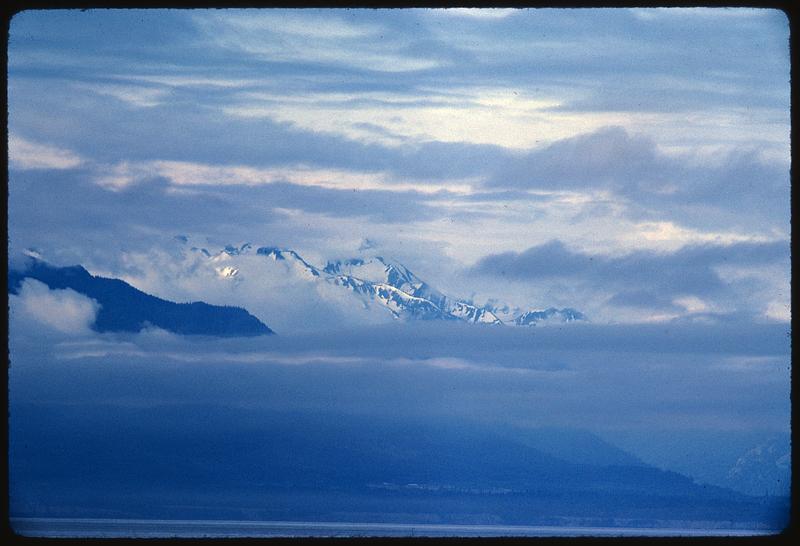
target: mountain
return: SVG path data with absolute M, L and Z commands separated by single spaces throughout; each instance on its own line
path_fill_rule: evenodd
M 323 270 L 327 275 L 326 280 L 336 285 L 348 288 L 356 294 L 373 299 L 388 309 L 395 318 L 408 318 L 428 320 L 451 320 L 458 318 L 448 313 L 445 296 L 425 283 L 406 268 L 400 264 L 390 262 L 379 256 L 366 260 L 358 258 L 328 262 Z
M 257 254 L 266 257 L 275 261 L 281 261 L 287 264 L 296 273 L 303 277 L 312 279 L 320 277 L 320 273 L 317 268 L 309 264 L 298 254 L 291 250 L 281 249 L 273 247 L 261 247 L 257 249 Z
M 450 308 L 450 314 L 468 322 L 492 324 L 504 324 L 490 309 L 478 308 L 473 305 L 459 301 L 455 301 Z
M 773 437 L 749 450 L 740 457 L 728 473 L 727 484 L 730 488 L 753 495 L 765 495 L 788 496 L 790 491 L 791 477 L 791 448 L 788 438 Z
M 479 307 L 470 302 L 450 297 L 420 278 L 401 263 L 381 256 L 360 257 L 328 261 L 322 268 L 313 265 L 294 250 L 284 248 L 265 246 L 256 249 L 254 254 L 285 265 L 284 272 L 287 277 L 340 287 L 359 299 L 363 308 L 370 308 L 374 303 L 387 310 L 394 319 L 415 320 L 456 320 L 478 324 L 512 325 L 527 326 L 556 321 L 567 322 L 587 319 L 582 313 L 571 308 L 524 311 L 515 307 L 513 315 L 509 315 L 509 306 L 500 304 Z M 191 247 L 200 258 L 212 263 L 219 277 L 241 281 L 240 271 L 235 261 L 252 252 L 253 246 L 250 242 L 239 245 L 227 245 L 221 250 L 213 254 L 204 248 Z
M 647 466 L 587 433 L 531 430 L 523 440 L 523 431 L 461 422 L 295 412 L 286 413 L 242 406 L 212 407 L 205 405 L 103 406 L 103 411 L 74 404 L 59 406 L 41 404 L 15 407 L 9 463 L 14 477 L 11 493 L 16 516 L 111 517 L 198 519 L 476 523 L 539 525 L 647 526 L 759 527 L 782 528 L 788 509 L 780 499 L 759 499 L 717 487 L 698 485 L 685 476 Z
M 8 292 L 17 295 L 25 278 L 32 278 L 45 284 L 51 289 L 71 289 L 96 301 L 100 305 L 93 328 L 98 332 L 115 331 L 138 332 L 149 324 L 177 334 L 187 334 L 221 336 L 251 336 L 273 334 L 272 330 L 243 308 L 211 305 L 203 302 L 176 303 L 147 294 L 118 279 L 105 278 L 92 275 L 81 266 L 57 267 L 32 257 L 23 271 L 8 270 Z
M 525 430 L 510 430 L 509 438 L 522 444 L 563 460 L 576 464 L 603 466 L 647 466 L 637 457 L 585 430 L 561 427 L 539 427 Z
M 561 322 L 570 322 L 578 320 L 585 320 L 586 317 L 580 312 L 570 308 L 558 309 L 552 307 L 542 311 L 527 311 L 514 319 L 514 323 L 519 326 L 527 326 L 534 325 L 538 322 L 549 321 L 556 319 Z

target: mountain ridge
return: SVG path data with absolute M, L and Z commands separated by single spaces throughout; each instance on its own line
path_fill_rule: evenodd
M 365 307 L 374 301 L 387 309 L 395 319 L 461 321 L 476 324 L 534 326 L 538 323 L 585 321 L 587 316 L 573 308 L 558 309 L 553 307 L 541 310 L 524 310 L 515 308 L 507 319 L 510 307 L 501 303 L 478 306 L 469 301 L 448 296 L 419 277 L 401 263 L 378 255 L 374 256 L 329 260 L 321 267 L 315 266 L 293 249 L 271 246 L 256 247 L 248 242 L 240 245 L 228 244 L 214 255 L 205 248 L 191 247 L 191 251 L 212 262 L 225 261 L 250 253 L 255 247 L 255 254 L 287 265 L 287 271 L 307 280 L 322 281 L 346 289 L 361 299 Z M 239 272 L 235 265 L 215 268 L 220 278 L 235 278 Z
M 560 452 L 577 444 L 571 438 L 547 452 L 548 437 L 538 446 L 515 438 L 521 431 L 488 428 L 467 422 L 450 424 L 411 420 L 401 421 L 354 415 L 319 416 L 311 412 L 280 412 L 230 407 L 197 415 L 187 406 L 113 408 L 113 412 L 91 412 L 81 406 L 57 407 L 31 404 L 20 406 L 16 434 L 20 435 L 10 455 L 20 481 L 30 485 L 28 491 L 45 480 L 49 487 L 36 497 L 17 503 L 23 516 L 38 516 L 59 506 L 78 507 L 96 514 L 109 506 L 145 517 L 194 517 L 208 490 L 227 498 L 253 499 L 234 512 L 212 512 L 215 518 L 248 519 L 240 515 L 257 507 L 271 512 L 260 515 L 264 519 L 303 518 L 310 520 L 361 521 L 367 511 L 379 519 L 435 517 L 451 523 L 474 523 L 487 516 L 495 523 L 551 525 L 566 518 L 582 518 L 587 525 L 616 526 L 619 518 L 629 518 L 646 527 L 657 521 L 698 521 L 720 526 L 732 521 L 778 528 L 784 525 L 783 499 L 760 499 L 718 487 L 701 485 L 683 475 L 621 458 L 622 452 L 598 465 L 563 458 Z M 90 479 L 117 494 L 92 502 L 66 495 L 80 488 L 80 479 Z M 134 503 L 162 487 L 181 492 L 181 502 Z M 86 455 L 94 451 L 110 454 L 99 462 Z M 139 423 L 123 430 L 113 424 L 119 422 Z M 64 442 L 63 437 L 80 438 L 80 442 Z M 142 427 L 142 423 L 157 422 L 157 427 Z M 592 434 L 583 437 L 596 444 Z M 176 504 L 187 508 L 175 512 Z M 265 507 L 264 499 L 275 499 Z M 534 441 L 538 431 L 529 432 Z
M 268 326 L 241 307 L 212 305 L 201 301 L 177 303 L 148 294 L 119 279 L 94 276 L 81 265 L 58 267 L 31 256 L 24 270 L 8 270 L 8 293 L 18 294 L 25 279 L 30 278 L 43 283 L 51 289 L 71 289 L 100 303 L 92 328 L 98 332 L 115 331 L 138 332 L 149 324 L 174 333 L 190 335 L 241 336 L 270 335 L 274 333 Z

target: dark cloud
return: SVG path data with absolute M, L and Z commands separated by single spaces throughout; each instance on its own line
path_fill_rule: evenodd
M 664 176 L 665 165 L 663 158 L 659 157 L 654 142 L 647 137 L 633 137 L 620 127 L 609 127 L 595 132 L 557 141 L 543 149 L 530 152 L 527 156 L 498 174 L 492 182 L 496 186 L 538 188 L 574 188 L 609 187 L 615 189 L 623 189 L 624 185 L 644 177 L 657 179 Z
M 266 237 L 273 232 L 280 242 L 286 215 L 274 209 L 294 209 L 341 218 L 360 218 L 371 221 L 394 223 L 428 218 L 436 216 L 435 202 L 425 195 L 414 192 L 397 192 L 366 190 L 338 190 L 282 183 L 259 186 L 201 186 L 182 193 L 174 192 L 169 182 L 158 177 L 146 179 L 117 191 L 100 188 L 93 180 L 99 172 L 90 168 L 55 173 L 51 171 L 11 171 L 9 194 L 9 233 L 16 251 L 29 247 L 42 247 L 53 258 L 52 252 L 76 251 L 71 258 L 76 263 L 82 263 L 90 256 L 102 263 L 127 250 L 147 249 L 165 244 L 176 233 L 197 233 L 232 239 Z
M 717 273 L 714 268 L 719 266 L 760 267 L 768 264 L 787 263 L 789 258 L 789 246 L 786 242 L 758 243 L 741 242 L 728 245 L 714 244 L 688 245 L 674 252 L 636 251 L 621 256 L 597 255 L 571 250 L 557 239 L 519 253 L 509 252 L 486 256 L 477 262 L 473 269 L 474 273 L 517 280 L 534 281 L 545 279 L 569 279 L 617 292 L 609 303 L 637 307 L 665 307 L 675 296 L 694 295 L 701 297 L 720 295 L 729 286 Z
M 672 303 L 672 299 L 669 294 L 659 293 L 655 291 L 646 289 L 635 289 L 633 290 L 623 290 L 615 294 L 608 300 L 608 304 L 616 306 L 649 309 L 657 308 L 662 309 L 677 310 L 680 308 Z
M 24 127 L 18 135 L 36 141 L 53 142 L 99 162 L 170 160 L 219 165 L 243 165 L 262 167 L 302 164 L 312 166 L 373 172 L 388 171 L 400 180 L 417 179 L 445 182 L 451 178 L 486 176 L 514 154 L 498 146 L 463 143 L 431 142 L 412 144 L 398 148 L 374 143 L 363 143 L 325 132 L 301 129 L 289 123 L 278 122 L 266 117 L 251 119 L 220 114 L 219 109 L 231 105 L 231 96 L 203 91 L 200 98 L 196 92 L 170 101 L 166 104 L 143 108 L 127 105 L 112 97 L 92 94 L 82 89 L 72 88 L 65 79 L 27 80 L 21 77 L 10 84 L 10 100 L 14 105 L 15 127 Z M 58 123 L 42 123 L 41 111 L 58 112 Z
M 511 159 L 498 168 L 487 183 L 488 187 L 516 189 L 537 189 L 606 190 L 629 201 L 636 214 L 651 218 L 674 218 L 688 225 L 703 225 L 706 210 L 711 209 L 717 222 L 747 228 L 757 225 L 774 224 L 776 218 L 788 218 L 789 188 L 789 172 L 784 164 L 764 160 L 754 149 L 735 150 L 704 164 L 688 156 L 669 156 L 660 151 L 653 140 L 645 135 L 629 133 L 621 127 L 608 127 L 595 132 L 557 141 L 544 148 L 531 151 L 522 157 Z

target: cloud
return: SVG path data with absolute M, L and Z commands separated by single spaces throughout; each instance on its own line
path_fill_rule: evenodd
M 388 416 L 401 420 L 414 416 L 426 419 L 444 418 L 523 425 L 573 426 L 597 430 L 633 429 L 663 432 L 691 429 L 779 429 L 788 425 L 789 409 L 788 379 L 790 350 L 785 326 L 737 322 L 723 325 L 689 324 L 665 326 L 610 326 L 590 325 L 532 330 L 483 328 L 466 325 L 426 324 L 391 324 L 349 332 L 288 334 L 268 339 L 207 340 L 145 334 L 99 335 L 87 340 L 59 340 L 45 356 L 24 352 L 12 353 L 11 391 L 17 402 L 40 400 L 42 365 L 47 367 L 49 400 L 88 404 L 102 403 L 185 404 L 201 399 L 218 407 L 244 407 L 293 411 L 322 411 L 329 415 L 345 413 Z M 71 372 L 78 361 L 86 372 L 77 377 Z M 691 412 L 691 421 L 673 418 Z M 735 365 L 748 358 L 748 366 Z
M 510 8 L 451 8 L 443 10 L 445 14 L 459 16 L 476 18 L 477 19 L 502 19 L 514 14 L 517 10 Z
M 784 241 L 764 243 L 740 242 L 729 244 L 690 244 L 671 252 L 640 250 L 621 255 L 593 254 L 572 250 L 557 239 L 521 252 L 508 252 L 486 256 L 478 261 L 472 268 L 473 273 L 524 282 L 559 281 L 574 282 L 610 294 L 607 305 L 646 309 L 677 310 L 690 314 L 709 310 L 709 301 L 715 301 L 724 307 L 731 304 L 731 298 L 741 307 L 746 301 L 733 297 L 734 285 L 720 273 L 720 268 L 759 268 L 775 264 L 786 265 L 789 259 L 789 245 Z M 772 310 L 775 304 L 762 302 L 761 307 Z M 774 313 L 761 309 L 768 316 Z M 675 318 L 668 314 L 662 318 Z
M 31 279 L 25 279 L 17 295 L 9 294 L 10 306 L 10 313 L 17 328 L 24 328 L 24 324 L 32 323 L 66 334 L 86 334 L 91 331 L 91 327 L 94 323 L 99 306 L 97 302 L 70 289 L 57 290 L 50 290 L 48 286 L 38 281 Z
M 246 54 L 265 62 L 299 63 L 340 66 L 355 69 L 392 73 L 407 72 L 430 69 L 438 66 L 439 62 L 429 56 L 419 56 L 408 53 L 402 37 L 394 36 L 389 29 L 375 23 L 346 21 L 343 17 L 311 11 L 300 16 L 291 10 L 271 10 L 246 13 L 241 12 L 222 15 L 202 13 L 195 14 L 194 21 L 216 46 Z
M 338 189 L 278 182 L 262 185 L 173 185 L 165 177 L 145 177 L 148 173 L 129 163 L 104 174 L 98 169 L 83 169 L 64 173 L 56 179 L 36 170 L 12 173 L 9 201 L 9 231 L 12 250 L 37 247 L 51 260 L 60 255 L 69 264 L 103 264 L 102 269 L 113 270 L 122 251 L 147 251 L 165 246 L 177 232 L 212 237 L 221 245 L 244 239 L 270 245 L 323 249 L 350 237 L 354 238 L 353 251 L 359 239 L 387 232 L 393 240 L 406 239 L 411 235 L 398 234 L 396 225 L 433 218 L 437 215 L 435 197 L 418 192 L 357 189 Z M 99 175 L 103 188 L 92 181 Z
M 488 256 L 480 260 L 475 266 L 475 271 L 516 278 L 535 279 L 545 277 L 562 277 L 590 275 L 604 278 L 618 276 L 624 283 L 632 277 L 645 278 L 656 285 L 672 277 L 671 286 L 697 286 L 700 290 L 717 282 L 710 280 L 712 265 L 757 265 L 788 259 L 789 247 L 786 242 L 762 243 L 736 243 L 728 245 L 687 245 L 672 253 L 659 253 L 652 251 L 636 251 L 622 256 L 594 255 L 570 250 L 558 239 L 520 253 L 510 252 Z
M 322 169 L 301 165 L 261 168 L 245 165 L 215 165 L 193 162 L 158 160 L 136 164 L 124 162 L 100 171 L 97 180 L 100 185 L 112 189 L 118 189 L 151 178 L 160 177 L 177 186 L 255 186 L 280 183 L 339 190 L 376 190 L 396 192 L 418 192 L 427 194 L 441 192 L 469 193 L 472 189 L 468 184 L 451 182 L 437 183 L 393 180 L 386 172 L 363 172 L 339 169 Z
M 287 94 L 285 86 L 276 97 L 276 102 L 260 106 L 267 117 L 222 116 L 219 112 L 242 105 L 242 98 L 229 96 L 227 91 L 201 89 L 187 90 L 161 105 L 137 109 L 135 116 L 116 99 L 103 95 L 85 95 L 61 80 L 33 80 L 17 78 L 10 81 L 11 95 L 31 98 L 14 102 L 14 124 L 36 123 L 36 133 L 48 141 L 60 142 L 63 147 L 90 158 L 98 164 L 111 165 L 127 164 L 131 166 L 159 161 L 226 167 L 248 166 L 257 169 L 284 168 L 288 165 L 303 165 L 319 171 L 386 173 L 386 182 L 463 184 L 464 180 L 484 176 L 509 156 L 509 152 L 497 146 L 432 141 L 400 148 L 370 141 L 360 142 L 326 129 L 359 124 L 357 111 L 343 103 L 339 105 L 352 113 L 342 118 L 340 110 L 322 124 L 302 126 L 276 120 L 281 107 L 297 108 L 300 113 L 313 111 L 313 101 L 305 98 L 312 90 Z M 40 124 L 34 121 L 43 110 L 60 112 L 59 124 Z M 366 116 L 365 121 L 378 122 Z
M 234 12 L 217 19 L 217 21 L 244 31 L 253 31 L 262 34 L 275 33 L 302 37 L 308 39 L 348 39 L 368 37 L 377 35 L 383 30 L 375 25 L 353 24 L 337 16 L 333 16 L 329 13 L 325 14 L 314 13 L 310 15 L 306 14 L 302 16 L 291 10 L 280 10 L 266 11 L 260 10 L 247 13 L 239 12 Z
M 72 151 L 31 141 L 11 133 L 8 138 L 9 168 L 21 170 L 50 169 L 59 170 L 76 168 L 84 163 L 84 159 Z
M 788 165 L 766 159 L 752 148 L 739 149 L 709 157 L 685 153 L 667 154 L 647 135 L 630 133 L 621 127 L 607 127 L 594 132 L 560 140 L 507 162 L 494 173 L 487 183 L 488 187 L 527 189 L 585 189 L 606 190 L 638 207 L 640 214 L 652 217 L 670 217 L 692 223 L 702 223 L 702 211 L 709 209 L 729 214 L 726 223 L 742 223 L 746 216 L 751 223 L 754 216 L 761 223 L 788 217 L 789 174 Z
M 673 8 L 634 8 L 629 10 L 634 16 L 648 21 L 667 18 L 689 18 L 693 19 L 701 17 L 705 17 L 717 20 L 721 18 L 750 19 L 756 19 L 766 16 L 771 16 L 770 10 L 750 8 L 687 8 L 675 7 Z
M 625 448 L 649 463 L 653 450 L 663 450 L 655 460 L 684 458 L 681 470 L 687 474 L 730 457 L 733 463 L 742 451 L 740 437 L 789 432 L 791 411 L 790 389 L 791 353 L 785 326 L 738 323 L 723 325 L 678 325 L 651 327 L 592 326 L 571 328 L 497 330 L 449 325 L 389 325 L 350 333 L 289 335 L 260 339 L 192 339 L 155 332 L 117 335 L 99 334 L 87 339 L 33 339 L 28 347 L 17 339 L 23 332 L 12 328 L 9 382 L 12 445 L 31 448 L 12 453 L 14 474 L 28 484 L 62 467 L 65 436 L 99 439 L 97 443 L 79 442 L 71 453 L 89 454 L 83 488 L 117 483 L 129 474 L 118 463 L 119 445 L 109 443 L 108 430 L 116 430 L 144 460 L 157 448 L 174 458 L 158 458 L 153 469 L 172 480 L 190 461 L 204 481 L 221 458 L 235 471 L 254 446 L 270 443 L 264 429 L 310 433 L 313 440 L 329 428 L 375 426 L 400 433 L 423 423 L 457 435 L 466 430 L 508 431 L 518 438 L 540 438 L 539 427 L 553 427 L 557 437 L 570 429 L 587 430 L 606 438 L 626 438 Z M 96 481 L 98 467 L 112 480 Z M 197 456 L 197 444 L 212 447 Z M 64 484 L 54 483 L 53 500 Z M 248 484 L 260 482 L 245 472 Z
M 107 95 L 133 106 L 142 108 L 153 107 L 163 103 L 168 94 L 166 90 L 158 88 L 124 85 L 110 84 L 106 83 L 104 84 L 79 84 L 75 87 L 79 89 L 103 95 Z
M 661 182 L 664 160 L 657 152 L 655 142 L 643 135 L 631 136 L 621 127 L 606 127 L 595 132 L 557 141 L 541 150 L 531 152 L 524 165 L 525 172 L 509 173 L 507 178 L 496 178 L 497 185 L 520 186 L 547 186 L 552 185 L 572 187 L 601 186 L 621 188 L 633 181 L 645 182 L 647 178 L 658 177 L 654 182 Z
M 532 92 L 523 86 L 491 87 L 484 84 L 446 89 L 424 86 L 396 91 L 357 91 L 307 94 L 301 97 L 277 93 L 241 93 L 238 101 L 225 107 L 224 111 L 231 116 L 248 119 L 270 119 L 291 124 L 304 130 L 324 131 L 367 143 L 378 143 L 393 147 L 432 141 L 492 145 L 515 150 L 524 150 L 583 131 L 626 121 L 625 117 L 613 114 L 599 114 L 588 118 L 555 109 L 562 101 L 544 92 Z

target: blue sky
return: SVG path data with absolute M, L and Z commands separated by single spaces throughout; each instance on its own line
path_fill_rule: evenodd
M 164 298 L 182 295 L 160 258 L 178 233 L 219 246 L 240 242 L 291 247 L 317 260 L 353 256 L 365 238 L 436 286 L 481 304 L 494 297 L 531 307 L 570 306 L 583 310 L 596 322 L 649 322 L 691 318 L 787 321 L 790 315 L 789 268 L 789 59 L 787 18 L 779 11 L 739 9 L 451 10 L 156 10 L 27 11 L 12 19 L 9 45 L 10 251 L 33 247 L 56 263 L 83 263 L 93 272 L 119 276 Z

